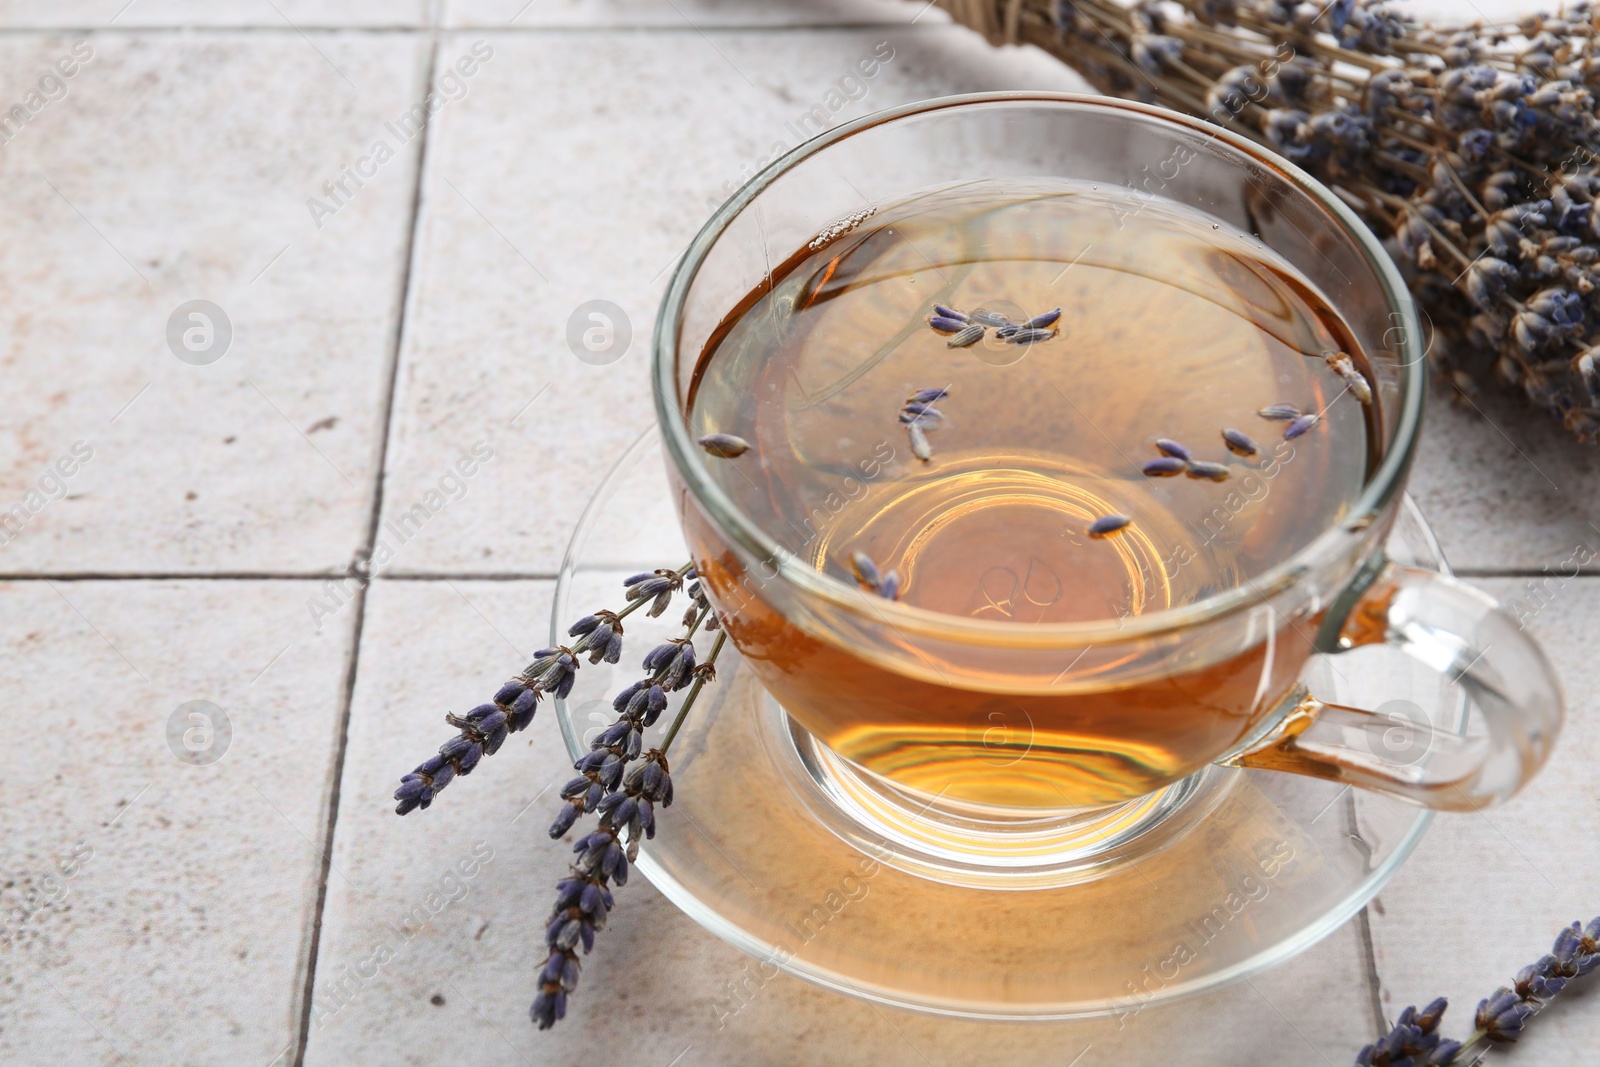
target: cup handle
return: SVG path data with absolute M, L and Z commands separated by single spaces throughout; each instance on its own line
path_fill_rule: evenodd
M 1505 801 L 1534 776 L 1550 754 L 1564 718 L 1564 702 L 1556 675 L 1541 649 L 1522 630 L 1514 617 L 1491 597 L 1451 577 L 1379 560 L 1330 612 L 1317 641 L 1319 653 L 1337 655 L 1352 648 L 1382 643 L 1394 646 L 1462 687 L 1480 728 L 1463 735 L 1361 709 L 1319 701 L 1301 685 L 1286 698 L 1292 708 L 1269 736 L 1222 762 L 1227 765 L 1280 770 L 1339 781 L 1439 810 L 1468 811 Z M 1400 758 L 1385 758 L 1385 751 L 1404 753 Z

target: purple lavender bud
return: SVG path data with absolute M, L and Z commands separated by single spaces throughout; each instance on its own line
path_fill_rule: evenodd
M 1453 1063 L 1462 1047 L 1461 1042 L 1450 1039 L 1443 1039 L 1434 1048 L 1423 1063 L 1429 1067 L 1442 1067 Z
M 614 878 L 618 867 L 627 863 L 622 847 L 612 838 L 610 843 L 607 847 L 600 864 L 600 872 L 608 878 Z M 617 884 L 623 884 L 620 879 Z
M 602 747 L 596 747 L 577 760 L 574 765 L 575 770 L 585 773 L 598 771 L 609 755 Z
M 934 304 L 935 317 L 950 319 L 963 323 L 968 322 L 968 316 L 964 313 L 952 308 L 939 304 Z
M 648 700 L 648 690 L 640 690 L 634 694 L 623 714 L 625 718 L 636 720 L 644 714 Z
M 430 776 L 437 774 L 449 762 L 444 755 L 435 754 L 416 767 L 413 773 Z
M 1186 470 L 1187 464 L 1185 460 L 1172 456 L 1164 456 L 1145 463 L 1141 469 L 1142 473 L 1149 477 L 1169 477 L 1181 474 Z
M 653 839 L 655 832 L 655 820 L 652 801 L 647 797 L 641 797 L 638 801 L 638 808 L 640 827 L 644 832 L 646 837 Z
M 675 655 L 678 646 L 670 641 L 657 646 L 649 652 L 643 661 L 642 668 L 646 671 L 654 671 L 665 665 Z M 635 683 L 641 686 L 648 682 Z
M 1546 955 L 1538 961 L 1519 970 L 1514 981 L 1513 989 L 1523 999 L 1548 1000 L 1559 994 L 1566 984 L 1566 978 L 1560 976 L 1559 969 L 1563 966 L 1554 956 Z
M 561 650 L 555 647 L 548 647 L 534 652 L 534 660 L 546 660 L 559 654 Z
M 555 822 L 550 823 L 550 837 L 560 837 L 569 830 L 573 829 L 574 822 L 578 822 L 578 805 L 562 805 L 562 809 L 555 814 Z
M 1191 452 L 1183 445 L 1173 440 L 1164 438 L 1158 438 L 1155 443 L 1156 448 L 1165 456 L 1181 459 L 1187 462 L 1192 458 Z
M 611 844 L 614 840 L 608 832 L 597 830 L 589 833 L 575 842 L 572 849 L 576 854 L 593 850 L 601 852 Z
M 620 713 L 628 704 L 634 695 L 640 690 L 649 686 L 650 682 L 646 679 L 634 682 L 617 694 L 613 700 L 613 709 Z M 646 656 L 646 663 L 644 669 L 649 670 L 649 657 L 659 652 L 662 645 Z
M 575 683 L 576 675 L 569 671 L 562 676 L 554 691 L 554 696 L 560 699 L 565 699 L 570 693 Z
M 1215 481 L 1224 481 L 1230 477 L 1230 470 L 1226 465 L 1213 462 L 1196 460 L 1189 463 L 1186 473 L 1191 478 Z
M 1437 1028 L 1448 1005 L 1448 998 L 1440 997 L 1432 1001 L 1419 1013 L 1415 1017 L 1416 1024 L 1426 1033 L 1433 1033 Z
M 1027 328 L 1045 329 L 1053 326 L 1059 319 L 1061 315 L 1061 308 L 1057 307 L 1049 311 L 1033 316 L 1022 325 Z
M 614 825 L 624 825 L 632 821 L 638 813 L 638 801 L 631 797 L 625 797 L 612 812 L 611 819 Z
M 1293 405 L 1280 403 L 1259 409 L 1257 413 L 1261 418 L 1277 421 L 1291 421 L 1300 417 L 1302 413 L 1299 408 Z
M 435 795 L 442 791 L 456 777 L 456 770 L 452 764 L 447 763 L 432 777 L 432 790 Z
M 603 658 L 606 663 L 614 664 L 618 662 L 623 649 L 623 636 L 621 632 L 613 632 L 607 643 Z
M 453 761 L 459 758 L 473 744 L 466 736 L 458 735 L 451 738 L 440 747 L 439 753 L 447 759 Z
M 968 318 L 974 323 L 993 328 L 999 328 L 1014 325 L 1006 316 L 980 308 L 969 313 Z
M 1285 440 L 1293 440 L 1310 430 L 1318 421 L 1319 417 L 1313 413 L 1300 416 L 1288 424 L 1283 435 Z
M 1006 338 L 1008 343 L 1025 346 L 1036 344 L 1050 339 L 1056 336 L 1057 330 L 1026 327 L 1019 327 L 1017 331 Z
M 652 760 L 643 766 L 640 776 L 640 783 L 644 794 L 650 796 L 657 796 L 664 773 L 660 764 Z
M 609 642 L 613 632 L 613 625 L 608 621 L 603 620 L 588 633 L 588 644 L 591 649 L 596 649 L 602 652 Z
M 1476 1027 L 1484 1031 L 1489 1040 L 1497 1042 L 1515 1041 L 1520 1034 L 1526 1020 L 1532 1013 L 1532 1008 L 1522 1003 L 1512 990 L 1503 987 L 1479 1003 L 1475 1019 Z
M 553 943 L 553 947 L 562 950 L 570 951 L 577 945 L 583 928 L 581 920 L 574 918 L 567 918 Z
M 638 600 L 649 599 L 671 588 L 671 581 L 665 577 L 655 576 L 650 576 L 643 581 L 629 588 L 626 595 L 626 600 Z
M 616 861 L 614 870 L 610 874 L 611 881 L 618 886 L 626 885 L 628 876 L 629 864 L 626 856 L 619 846 L 616 851 Z
M 497 691 L 494 697 L 494 703 L 501 705 L 512 705 L 527 688 L 518 679 L 506 683 Z
M 541 984 L 559 984 L 562 975 L 563 965 L 568 959 L 564 954 L 552 952 L 547 960 L 539 980 Z
M 488 716 L 499 711 L 499 706 L 495 702 L 477 705 L 463 716 L 464 719 L 475 724 L 479 724 Z
M 850 568 L 859 583 L 869 588 L 876 589 L 880 583 L 880 576 L 875 563 L 865 552 L 856 551 L 851 554 L 849 562 Z
M 530 1019 L 538 1024 L 538 1029 L 545 1030 L 550 1028 L 565 1015 L 567 995 L 563 990 L 549 991 L 541 990 L 536 996 L 530 1008 Z
M 582 797 L 583 811 L 588 812 L 595 810 L 604 793 L 603 787 L 598 782 L 590 783 L 588 788 Z
M 1227 448 L 1234 453 L 1245 456 L 1253 456 L 1259 452 L 1259 447 L 1250 437 L 1239 430 L 1232 428 L 1224 428 L 1221 433 Z
M 477 721 L 476 726 L 479 731 L 486 734 L 495 731 L 507 722 L 507 714 L 497 706 L 493 706 L 493 710 Z
M 595 630 L 601 622 L 600 618 L 594 615 L 589 615 L 581 618 L 569 628 L 569 636 L 575 637 L 589 633 Z
M 942 421 L 944 417 L 942 413 L 930 404 L 912 402 L 904 405 L 901 412 L 900 421 L 905 422 L 917 421 L 932 422 Z
M 985 329 L 982 325 L 973 324 L 965 327 L 958 332 L 950 336 L 946 343 L 948 348 L 954 349 L 971 347 L 983 338 Z
M 623 754 L 626 759 L 631 760 L 638 758 L 642 748 L 642 734 L 635 728 L 629 732 L 623 744 Z
M 575 958 L 564 955 L 560 981 L 563 991 L 571 991 L 576 989 L 579 980 L 580 968 Z
M 646 610 L 649 617 L 659 617 L 671 603 L 673 590 L 669 587 L 658 594 L 652 607 Z
M 592 783 L 586 775 L 580 775 L 568 781 L 563 787 L 559 795 L 564 799 L 570 800 L 587 792 Z
M 614 754 L 608 753 L 597 774 L 599 781 L 608 788 L 613 788 L 620 779 L 624 769 L 623 761 Z
M 957 333 L 966 328 L 968 324 L 966 320 L 938 315 L 933 315 L 928 320 L 929 325 L 936 331 L 949 334 Z
M 625 587 L 629 587 L 637 585 L 643 582 L 651 580 L 658 576 L 653 572 L 642 572 L 624 579 L 623 583 Z
M 525 728 L 533 719 L 539 695 L 538 690 L 528 689 L 522 692 L 512 704 L 509 724 L 512 730 L 519 731 Z
M 585 887 L 588 883 L 583 880 L 574 878 L 564 878 L 557 882 L 557 897 L 552 911 L 559 912 L 572 905 L 578 901 Z
M 948 395 L 948 390 L 941 388 L 926 388 L 917 391 L 907 398 L 908 402 L 912 402 L 928 404 L 937 402 Z
M 603 916 L 609 908 L 608 895 L 597 884 L 590 882 L 584 882 L 582 891 L 578 904 L 582 911 L 592 916 Z
M 877 591 L 880 596 L 891 601 L 897 600 L 900 591 L 901 577 L 896 570 L 889 570 L 884 575 Z
M 402 802 L 417 801 L 428 788 L 428 781 L 417 775 L 406 775 L 401 780 L 401 784 L 394 794 L 394 799 Z
M 661 787 L 657 794 L 657 799 L 663 807 L 670 807 L 673 800 L 674 789 L 672 779 L 670 774 L 663 774 L 663 779 Z
M 1090 536 L 1096 538 L 1102 538 L 1117 533 L 1131 524 L 1132 520 L 1129 516 L 1118 514 L 1112 514 L 1098 518 L 1092 522 L 1087 531 Z
M 482 746 L 476 743 L 469 743 L 458 759 L 458 773 L 462 775 L 470 774 L 480 761 L 483 754 Z
M 699 437 L 699 444 L 708 454 L 721 458 L 735 458 L 750 450 L 750 445 L 746 440 L 733 434 L 715 433 Z
M 632 728 L 632 724 L 626 720 L 619 720 L 606 728 L 596 739 L 595 744 L 599 746 L 608 748 L 619 743 Z
M 545 935 L 546 945 L 553 947 L 555 941 L 567 924 L 569 917 L 559 914 L 555 914 L 548 920 Z

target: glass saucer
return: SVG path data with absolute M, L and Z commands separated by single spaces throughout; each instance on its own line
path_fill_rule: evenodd
M 1298 953 L 1338 928 L 1376 894 L 1416 844 L 1433 814 L 1390 798 L 1291 774 L 1213 767 L 1180 784 L 1155 829 L 1118 845 L 1124 862 L 1098 865 L 1091 877 L 1073 877 L 1071 864 L 1007 881 L 968 878 L 875 833 L 854 806 L 849 783 L 830 776 L 828 755 L 792 724 L 729 645 L 669 753 L 676 795 L 635 865 L 668 899 L 713 933 L 760 960 L 754 970 L 766 980 L 783 971 L 838 991 L 906 1008 L 962 1017 L 1059 1019 L 1131 1012 L 1257 974 Z M 559 574 L 552 623 L 553 644 L 575 617 L 619 603 L 623 576 L 687 560 L 655 433 L 638 438 L 607 475 L 580 520 Z M 1304 679 L 1323 700 L 1390 711 L 1399 727 L 1424 720 L 1437 728 L 1459 731 L 1468 711 L 1458 690 L 1389 648 L 1373 647 L 1313 661 Z M 682 599 L 660 620 L 629 616 L 624 663 L 583 666 L 571 695 L 555 705 L 566 745 L 575 759 L 614 717 L 609 697 L 636 678 L 642 652 L 678 631 Z M 1447 569 L 1427 524 L 1408 497 L 1389 543 L 1390 556 L 1404 564 Z M 671 713 L 645 737 L 657 745 Z

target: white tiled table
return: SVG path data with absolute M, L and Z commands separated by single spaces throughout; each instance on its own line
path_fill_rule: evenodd
M 1527 794 L 1486 816 L 1443 817 L 1365 917 L 1256 982 L 1114 1026 L 978 1024 L 889 1012 L 783 977 L 719 1030 L 714 1009 L 744 960 L 637 881 L 626 887 L 565 1024 L 540 1035 L 525 1020 L 550 887 L 566 861 L 544 836 L 545 806 L 520 815 L 567 767 L 548 715 L 425 817 L 389 814 L 394 776 L 441 740 L 437 709 L 462 705 L 542 639 L 558 555 L 595 480 L 649 417 L 644 342 L 669 266 L 720 197 L 856 60 L 888 41 L 895 55 L 837 120 L 916 98 L 989 88 L 1083 88 L 1077 77 L 1036 52 L 993 49 L 920 4 L 883 0 L 14 0 L 0 6 L 0 106 L 8 107 L 81 38 L 94 56 L 0 154 L 0 508 L 20 500 L 76 442 L 93 454 L 0 554 L 0 702 L 13 754 L 0 776 L 0 903 L 28 911 L 0 950 L 0 1056 L 17 1063 L 585 1063 L 759 1063 L 1340 1064 L 1404 1003 L 1450 994 L 1454 1026 L 1568 920 L 1600 912 L 1599 578 L 1572 580 L 1533 624 L 1563 674 L 1573 709 L 1563 749 Z M 1600 458 L 1492 397 L 1475 413 L 1435 402 L 1413 489 L 1455 567 L 1504 597 L 1584 543 L 1600 548 Z M 319 227 L 305 204 L 399 119 L 473 45 L 493 50 L 451 102 Z M 495 453 L 363 593 L 344 578 L 373 541 L 480 441 Z M 597 297 L 623 306 L 637 337 L 624 359 L 598 368 L 573 358 L 563 338 L 572 308 Z M 474 848 L 493 857 L 372 979 L 348 980 L 378 942 Z M 1556 1063 L 1600 1047 L 1593 993 L 1550 1013 L 1506 1062 Z M 164 341 L 169 315 L 191 298 L 220 304 L 234 328 L 228 355 L 205 367 L 178 362 Z M 175 759 L 167 736 L 175 708 L 199 698 L 224 708 L 232 730 L 225 759 L 199 767 Z

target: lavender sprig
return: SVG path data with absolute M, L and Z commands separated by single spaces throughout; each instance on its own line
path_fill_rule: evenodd
M 623 649 L 623 618 L 644 607 L 652 618 L 662 614 L 676 591 L 694 577 L 691 563 L 677 570 L 662 569 L 629 577 L 624 583 L 628 604 L 618 611 L 600 610 L 573 623 L 568 635 L 578 639 L 571 645 L 538 650 L 529 666 L 501 686 L 490 703 L 480 704 L 461 717 L 446 713 L 446 722 L 460 731 L 430 757 L 403 777 L 394 795 L 397 815 L 428 808 L 439 793 L 456 778 L 472 773 L 484 756 L 497 752 L 510 732 L 520 732 L 532 722 L 539 702 L 546 693 L 565 698 L 572 688 L 583 655 L 587 654 L 590 663 L 617 663 Z M 701 600 L 697 585 L 692 595 Z
M 666 754 L 701 689 L 715 677 L 715 662 L 726 641 L 692 568 L 680 572 L 665 572 L 691 580 L 683 635 L 656 646 L 642 660 L 644 676 L 617 694 L 612 703 L 619 717 L 593 740 L 590 751 L 573 764 L 578 774 L 561 791 L 563 803 L 548 833 L 557 839 L 569 832 L 582 814 L 598 813 L 598 827 L 574 842 L 575 859 L 568 877 L 558 882 L 556 899 L 546 930 L 547 956 L 541 968 L 529 1016 L 543 1031 L 565 1016 L 568 998 L 576 988 L 581 970 L 577 946 L 589 952 L 614 903 L 612 887 L 624 885 L 642 840 L 655 837 L 655 808 L 672 805 L 673 786 Z M 668 693 L 688 689 L 661 747 L 642 752 L 644 730 L 655 724 L 667 706 Z M 719 630 L 705 662 L 697 662 L 693 638 L 701 630 Z M 661 596 L 642 574 L 629 592 L 637 605 Z
M 1503 987 L 1477 1004 L 1474 1030 L 1463 1042 L 1442 1038 L 1436 1030 L 1447 1007 L 1446 998 L 1437 998 L 1419 1013 L 1413 1006 L 1407 1006 L 1388 1033 L 1356 1054 L 1355 1067 L 1463 1067 L 1478 1062 L 1488 1045 L 1516 1042 L 1528 1020 L 1545 1008 L 1574 979 L 1600 969 L 1600 916 L 1583 926 L 1576 922 L 1560 931 L 1551 952 L 1518 972 L 1512 987 Z

